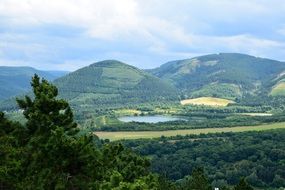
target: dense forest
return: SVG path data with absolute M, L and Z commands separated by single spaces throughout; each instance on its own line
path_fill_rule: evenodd
M 175 181 L 187 178 L 195 167 L 204 167 L 213 186 L 219 187 L 224 186 L 233 185 L 237 183 L 242 176 L 253 186 L 257 188 L 279 188 L 285 186 L 285 130 L 272 130 L 274 131 L 258 132 L 234 133 L 213 134 L 201 135 L 200 136 L 190 135 L 183 137 L 179 137 L 163 138 L 155 140 L 138 140 L 124 141 L 124 144 L 142 155 L 151 157 L 151 167 L 153 172 L 157 172 L 166 177 Z
M 285 68 L 284 63 L 278 61 L 256 57 L 244 54 L 234 53 L 221 53 L 217 54 L 214 54 L 196 57 L 191 59 L 172 61 L 148 71 L 158 77 L 171 82 L 186 95 L 193 97 L 200 96 L 206 96 L 228 98 L 232 99 L 242 97 L 245 93 L 258 94 L 261 92 L 265 92 L 267 96 L 271 91 L 273 86 L 283 82 L 282 80 L 284 77 L 281 73 Z M 282 93 L 277 94 L 282 96 Z

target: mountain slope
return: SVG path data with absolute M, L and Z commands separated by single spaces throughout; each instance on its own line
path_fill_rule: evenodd
M 95 106 L 98 108 L 115 107 L 119 106 L 119 107 L 143 103 L 149 103 L 162 101 L 166 101 L 177 98 L 175 87 L 165 82 L 160 79 L 134 67 L 115 60 L 105 60 L 107 61 L 98 62 L 78 70 L 54 81 L 55 85 L 58 87 L 60 96 L 68 100 L 74 106 L 79 106 L 82 108 L 91 109 Z
M 37 70 L 31 67 L 16 67 L 0 66 L 0 100 L 6 99 L 26 92 L 30 90 L 30 85 L 31 77 L 36 73 L 41 76 L 48 80 L 52 81 L 60 76 L 62 76 L 67 72 L 61 71 L 43 71 Z
M 222 53 L 218 54 L 207 55 L 184 60 L 173 61 L 165 64 L 158 68 L 148 71 L 158 77 L 169 81 L 182 91 L 187 96 L 197 97 L 204 96 L 213 96 L 233 99 L 247 93 L 255 94 L 261 92 L 269 93 L 276 84 L 285 77 L 285 63 L 273 60 L 255 57 L 243 54 L 231 53 Z

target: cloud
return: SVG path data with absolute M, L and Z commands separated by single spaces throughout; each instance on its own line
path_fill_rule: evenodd
M 224 0 L 203 0 L 199 1 L 193 0 L 103 0 L 17 0 L 0 0 L 0 59 L 4 62 L 14 65 L 21 65 L 26 64 L 44 68 L 75 69 L 102 59 L 118 59 L 143 68 L 155 67 L 170 59 L 182 59 L 207 53 L 228 52 L 240 52 L 284 60 L 284 35 L 285 5 L 282 0 L 274 0 L 270 1 L 264 0 L 242 0 L 238 1 Z

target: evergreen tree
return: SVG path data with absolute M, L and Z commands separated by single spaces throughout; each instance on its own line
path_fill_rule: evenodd
M 245 180 L 245 178 L 242 178 L 239 182 L 234 188 L 234 190 L 254 190 Z
M 62 128 L 66 133 L 73 134 L 78 131 L 76 128 L 76 124 L 73 120 L 73 114 L 69 105 L 66 101 L 61 99 L 57 99 L 58 91 L 56 87 L 43 79 L 42 82 L 36 74 L 32 79 L 31 85 L 33 88 L 34 95 L 35 97 L 33 101 L 28 95 L 23 99 L 17 99 L 17 102 L 20 108 L 24 110 L 23 114 L 28 121 L 26 125 L 31 135 L 39 135 L 43 134 L 45 135 L 49 135 L 51 131 L 56 129 L 58 127 Z
M 27 96 L 23 99 L 18 99 L 17 101 L 27 120 L 25 126 L 8 121 L 5 117 L 3 113 L 0 113 L 0 172 L 0 187 L 7 189 L 114 189 L 157 189 L 158 184 L 158 180 L 156 176 L 149 173 L 148 168 L 150 164 L 149 161 L 124 148 L 121 144 L 111 143 L 100 145 L 97 139 L 94 135 L 79 135 L 77 126 L 73 119 L 73 115 L 71 109 L 66 101 L 57 99 L 57 88 L 44 80 L 35 75 L 32 80 L 33 91 L 35 96 L 33 99 Z
M 13 185 L 21 178 L 22 165 L 24 161 L 23 156 L 25 153 L 25 147 L 22 146 L 26 140 L 27 137 L 25 128 L 18 123 L 12 122 L 5 118 L 4 113 L 0 112 L 0 189 L 12 189 Z
M 189 179 L 188 181 L 185 189 L 188 190 L 211 190 L 211 186 L 205 173 L 204 174 L 204 170 L 201 168 L 197 168 L 193 170 L 192 174 Z

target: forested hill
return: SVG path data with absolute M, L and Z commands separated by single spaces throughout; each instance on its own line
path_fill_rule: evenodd
M 101 106 L 106 107 L 126 106 L 130 104 L 135 104 L 151 102 L 155 102 L 168 101 L 173 99 L 177 99 L 177 91 L 174 86 L 142 70 L 115 60 L 107 60 L 92 64 L 92 65 L 82 68 L 63 77 L 55 80 L 54 84 L 59 88 L 60 96 L 68 100 L 73 105 L 79 105 L 82 107 L 92 107 L 96 105 L 97 108 Z
M 257 94 L 261 92 L 270 94 L 271 95 L 285 95 L 284 85 L 285 71 L 285 63 L 273 60 L 261 58 L 243 54 L 233 53 L 221 53 L 219 54 L 214 54 L 197 57 L 190 59 L 172 61 L 165 64 L 158 68 L 147 71 L 160 78 L 168 80 L 187 95 L 195 97 L 204 96 L 214 96 L 226 98 L 235 98 L 247 93 Z
M 155 69 L 145 71 L 115 60 L 108 60 L 95 63 L 57 79 L 53 82 L 59 89 L 61 97 L 67 99 L 71 104 L 73 108 L 78 108 L 87 112 L 94 109 L 94 105 L 99 109 L 104 108 L 133 107 L 137 105 L 172 103 L 173 101 L 177 101 L 191 97 L 195 98 L 204 96 L 234 99 L 250 94 L 256 96 L 262 95 L 285 96 L 285 63 L 283 62 L 261 58 L 243 54 L 231 53 L 221 53 L 202 56 L 194 58 L 169 62 Z M 17 68 L 11 68 L 4 70 L 5 67 L 0 67 L 0 101 L 14 95 L 25 92 L 29 89 L 29 81 L 34 72 L 50 81 L 63 73 L 49 73 L 26 67 L 17 70 Z M 0 110 L 9 110 L 16 107 L 14 101 L 7 100 L 1 102 Z
M 35 69 L 31 67 L 18 67 L 0 66 L 0 100 L 2 99 L 6 99 L 26 92 L 30 90 L 30 82 L 31 78 L 35 73 L 45 78 L 46 79 L 51 81 L 66 74 L 68 72 L 60 71 L 43 71 Z

